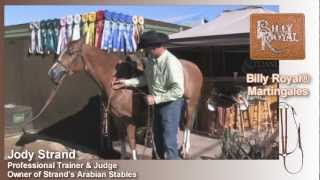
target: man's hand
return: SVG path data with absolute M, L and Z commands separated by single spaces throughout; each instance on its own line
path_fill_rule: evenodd
M 124 84 L 124 79 L 119 79 L 115 81 L 114 81 L 113 85 L 113 89 L 117 89 L 116 90 L 126 87 L 125 82 Z
M 155 104 L 155 100 L 154 96 L 150 95 L 147 95 L 145 98 L 147 104 L 150 105 L 154 105 Z

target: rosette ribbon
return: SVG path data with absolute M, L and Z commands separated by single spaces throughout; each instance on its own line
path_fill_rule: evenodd
M 93 13 L 89 13 L 88 18 L 88 29 L 86 35 L 86 44 L 93 46 L 94 45 L 95 37 L 95 28 L 96 14 L 94 11 Z
M 71 41 L 72 40 L 73 26 L 73 16 L 71 15 L 69 15 L 65 18 L 67 18 L 66 24 L 68 25 L 66 25 L 67 29 L 67 42 Z
M 78 13 L 76 16 L 75 14 L 73 20 L 74 24 L 73 29 L 72 38 L 73 42 L 75 40 L 79 40 L 81 36 L 80 33 L 81 33 L 80 30 L 81 17 Z
M 112 33 L 112 27 L 111 16 L 111 12 L 107 11 L 104 11 L 104 19 L 105 17 L 104 23 L 104 27 L 102 36 L 101 45 L 101 49 L 107 50 L 108 48 L 109 50 L 109 41 L 111 41 Z
M 100 48 L 101 48 L 101 44 L 103 32 L 104 26 L 104 11 L 99 11 L 97 12 L 96 13 L 96 30 L 95 43 L 95 47 Z
M 67 19 L 68 18 L 64 17 L 60 19 L 60 28 L 59 37 L 57 49 L 57 54 L 60 54 L 62 50 L 66 47 L 67 43 L 67 39 L 66 24 Z
M 88 21 L 88 16 L 90 15 L 86 14 L 82 14 L 81 17 L 81 23 L 82 21 L 81 28 L 81 34 L 82 36 L 86 36 L 87 33 L 89 28 Z

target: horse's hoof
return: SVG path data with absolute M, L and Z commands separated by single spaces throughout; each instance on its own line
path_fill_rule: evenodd
M 191 155 L 189 154 L 185 154 L 183 159 L 187 160 L 191 160 Z
M 179 155 L 181 159 L 185 159 L 186 160 L 191 159 L 191 155 L 187 153 L 184 152 L 183 148 L 182 146 L 179 150 Z

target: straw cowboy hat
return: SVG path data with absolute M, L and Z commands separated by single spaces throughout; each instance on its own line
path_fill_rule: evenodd
M 138 46 L 138 49 L 150 47 L 157 47 L 161 45 L 167 44 L 169 40 L 169 36 L 163 33 L 157 32 L 153 30 L 150 31 L 146 32 L 142 34 L 140 42 Z

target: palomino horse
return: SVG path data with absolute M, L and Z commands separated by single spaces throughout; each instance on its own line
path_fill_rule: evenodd
M 119 78 L 123 68 L 120 68 L 124 63 L 118 55 L 112 53 L 108 53 L 99 49 L 86 45 L 82 39 L 78 40 L 79 41 L 70 42 L 65 50 L 60 55 L 57 61 L 50 69 L 48 73 L 52 80 L 57 83 L 66 75 L 71 75 L 74 73 L 84 70 L 93 78 L 104 92 L 109 103 L 109 111 L 116 122 L 123 122 L 126 128 L 128 139 L 132 154 L 132 159 L 136 159 L 136 147 L 135 134 L 136 128 L 135 121 L 138 121 L 138 118 L 142 118 L 146 117 L 146 111 L 147 107 L 142 98 L 136 98 L 136 91 L 133 89 L 122 89 L 114 90 L 112 86 L 114 78 Z M 190 129 L 192 129 L 193 121 L 192 115 L 196 112 L 198 102 L 201 92 L 203 77 L 201 72 L 196 65 L 188 61 L 182 61 L 185 77 L 185 92 L 184 96 L 186 100 L 186 106 L 183 119 L 184 121 L 184 135 L 183 150 L 184 156 L 188 155 L 190 148 Z M 125 141 L 125 136 L 121 137 L 123 143 Z M 124 72 L 125 76 L 128 76 L 128 72 Z

